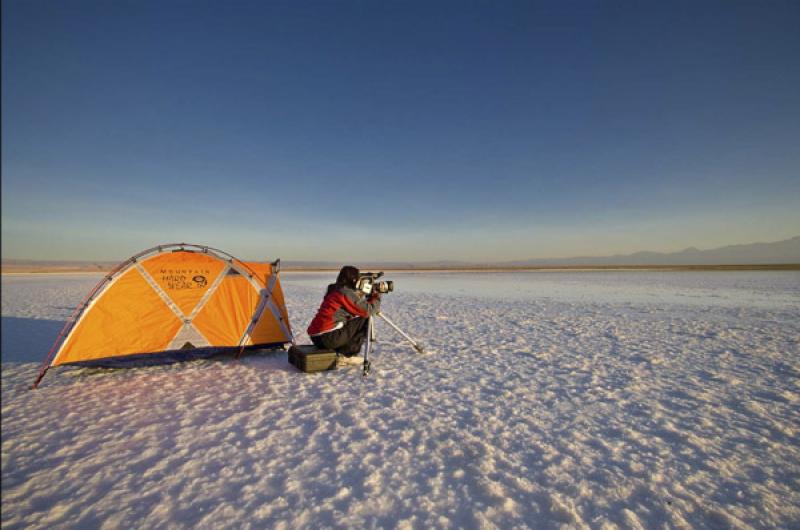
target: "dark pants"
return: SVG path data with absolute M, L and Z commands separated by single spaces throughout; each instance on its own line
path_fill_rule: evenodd
M 320 335 L 312 336 L 311 340 L 317 348 L 331 349 L 343 355 L 350 357 L 359 353 L 367 334 L 368 328 L 368 319 L 361 317 L 355 317 L 346 322 L 342 328 Z

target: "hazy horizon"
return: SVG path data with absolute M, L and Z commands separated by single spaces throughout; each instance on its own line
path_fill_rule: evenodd
M 489 3 L 460 2 L 367 4 L 356 2 L 135 2 L 9 0 L 2 5 L 2 257 L 16 259 L 114 261 L 161 243 L 184 241 L 217 247 L 245 259 L 285 258 L 301 261 L 506 261 L 674 251 L 789 239 L 800 233 L 800 91 L 800 4 L 795 2 L 559 3 Z
M 315 259 L 300 259 L 290 256 L 235 256 L 240 259 L 260 261 L 269 261 L 279 258 L 286 264 L 318 265 L 331 264 L 339 264 L 345 262 L 358 262 L 363 265 L 398 264 L 402 263 L 411 264 L 446 264 L 479 265 L 483 264 L 512 265 L 518 262 L 529 261 L 533 262 L 540 261 L 566 262 L 582 259 L 590 260 L 636 255 L 637 252 L 621 254 L 578 254 L 569 256 L 541 257 L 532 256 L 522 260 L 497 260 L 475 261 L 441 259 L 437 260 L 381 260 L 373 259 L 359 260 L 349 259 L 339 260 L 322 257 Z M 798 256 L 780 263 L 800 263 L 800 253 L 799 246 L 800 234 L 786 240 L 774 241 L 758 241 L 711 248 L 684 247 L 676 251 L 663 252 L 651 250 L 637 251 L 648 254 L 654 253 L 667 256 L 685 251 L 697 251 L 702 253 L 739 247 L 751 247 L 757 245 L 773 245 L 792 241 L 794 245 L 794 253 Z M 58 259 L 39 259 L 35 258 L 3 256 L 3 261 L 7 262 L 51 264 L 89 264 L 93 263 L 116 264 L 145 249 L 137 249 L 126 256 L 118 256 L 111 259 L 97 259 L 78 257 Z M 756 258 L 746 263 L 752 265 L 763 263 Z M 714 265 L 727 265 L 724 261 L 714 262 Z M 773 259 L 769 263 L 779 263 Z M 656 265 L 664 265 L 669 263 L 660 263 Z M 182 242 L 189 245 L 193 242 Z

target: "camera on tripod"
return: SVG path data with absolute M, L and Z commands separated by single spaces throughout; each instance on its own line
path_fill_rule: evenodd
M 393 281 L 376 281 L 385 274 L 382 272 L 375 273 L 369 272 L 359 273 L 359 278 L 356 284 L 356 288 L 366 294 L 370 294 L 374 292 L 383 294 L 393 292 Z

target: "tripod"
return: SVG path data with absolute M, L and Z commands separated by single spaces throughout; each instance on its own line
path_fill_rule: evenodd
M 376 316 L 382 319 L 400 335 L 409 342 L 416 352 L 421 354 L 426 353 L 421 345 L 402 330 L 393 322 L 380 311 L 368 317 L 368 327 L 365 350 L 362 375 L 365 376 L 369 373 L 371 364 L 369 358 L 375 338 L 374 317 Z

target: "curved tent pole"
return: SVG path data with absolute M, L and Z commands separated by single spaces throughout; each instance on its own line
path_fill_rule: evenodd
M 101 292 L 104 286 L 113 279 L 116 274 L 128 267 L 131 263 L 135 263 L 143 257 L 153 253 L 160 253 L 174 247 L 179 251 L 190 247 L 205 253 L 210 252 L 220 259 L 224 259 L 229 262 L 235 260 L 239 266 L 246 270 L 251 278 L 255 275 L 254 271 L 237 258 L 221 250 L 204 245 L 200 245 L 185 243 L 170 243 L 155 246 L 140 252 L 120 263 L 99 282 L 95 286 L 76 308 L 71 315 L 60 332 L 42 364 L 38 376 L 30 389 L 36 389 L 48 370 L 56 353 L 80 317 L 97 294 Z
M 113 277 L 133 261 L 135 261 L 135 257 L 133 257 L 117 265 L 114 269 L 101 279 L 90 292 L 74 310 L 65 324 L 45 358 L 41 366 L 40 371 L 31 389 L 36 389 L 49 368 L 53 358 L 56 352 L 80 316 L 92 300 Z
M 284 323 L 288 332 L 288 337 L 292 345 L 296 345 L 296 341 L 294 331 L 288 319 L 284 322 L 283 317 L 279 315 L 279 320 Z M 279 258 L 270 264 L 271 266 L 271 272 L 279 279 L 281 268 L 281 259 Z M 270 293 L 271 296 L 271 290 Z
M 148 254 L 154 251 L 162 251 L 163 247 L 170 245 L 160 245 L 143 251 L 120 263 L 116 266 L 102 279 L 95 286 L 90 292 L 75 309 L 65 324 L 45 358 L 41 366 L 40 371 L 31 389 L 36 389 L 49 368 L 53 358 L 64 340 L 71 330 L 79 318 L 94 298 L 113 277 L 132 263 L 136 262 L 140 257 Z
M 263 300 L 256 309 L 257 313 L 251 321 L 247 329 L 240 342 L 238 352 L 234 355 L 234 359 L 239 360 L 246 347 L 244 342 L 248 335 L 251 329 L 257 322 L 261 315 L 266 309 L 266 303 L 273 293 L 271 289 L 267 291 L 262 291 Z M 283 317 L 279 315 L 276 315 L 281 325 L 285 324 L 285 331 L 288 335 L 288 338 L 292 345 L 296 344 L 294 333 L 289 322 L 284 322 Z M 280 269 L 280 259 L 276 259 L 274 262 L 270 263 L 270 270 L 272 275 L 279 277 Z M 265 285 L 269 283 L 265 281 Z

